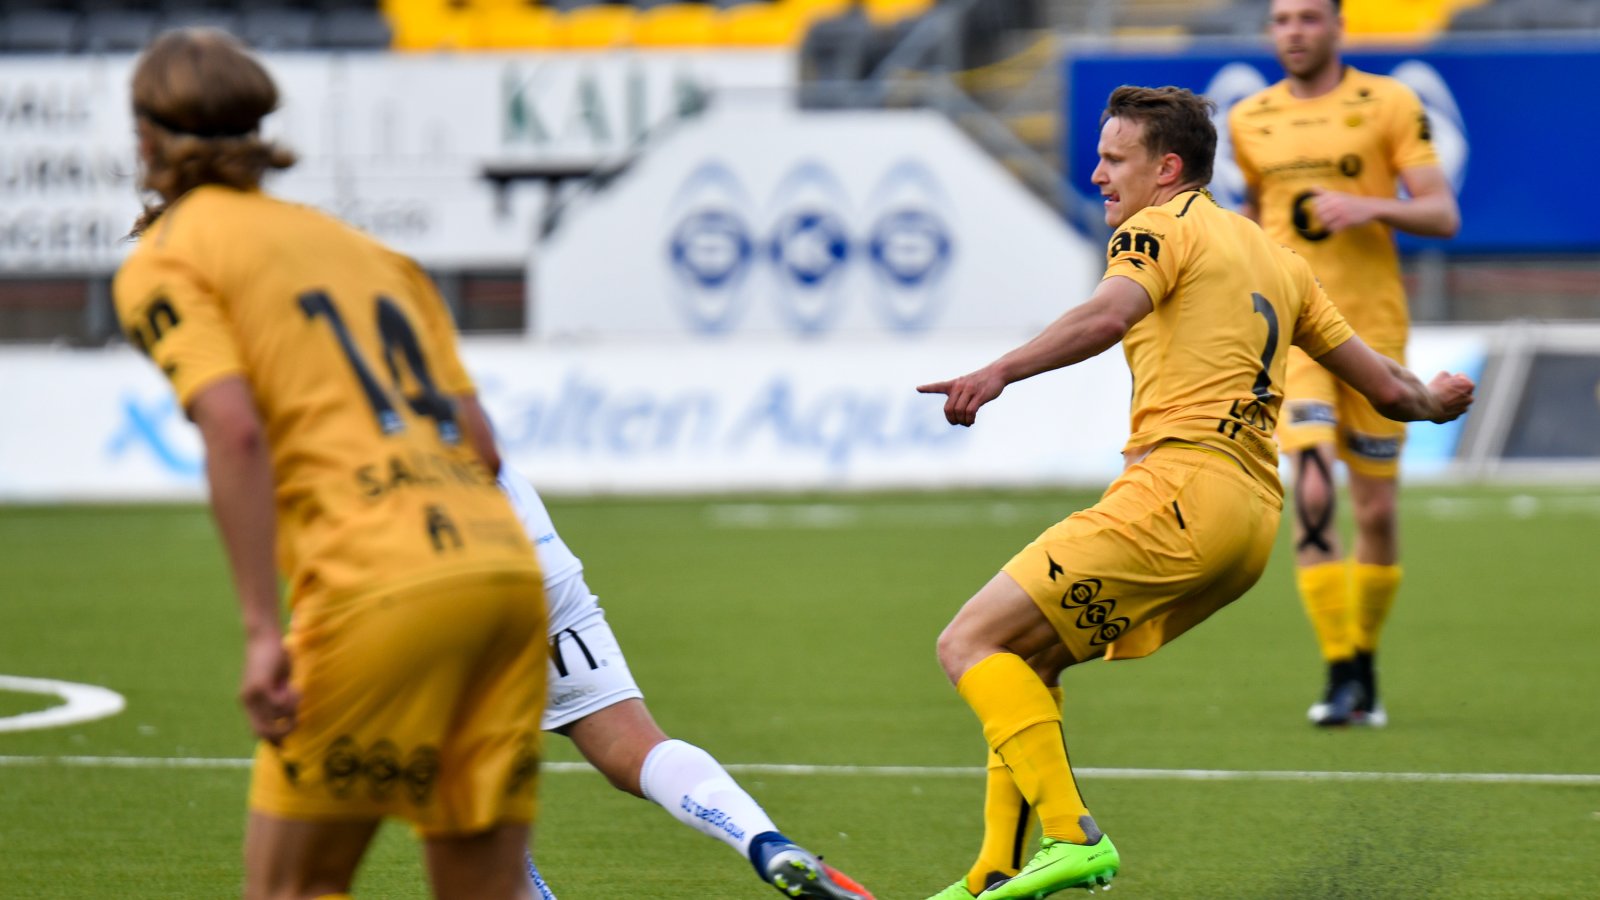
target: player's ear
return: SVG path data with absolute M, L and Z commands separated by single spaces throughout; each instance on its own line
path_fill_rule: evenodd
M 1158 183 L 1164 186 L 1178 183 L 1183 176 L 1183 163 L 1181 158 L 1177 153 L 1168 152 L 1162 156 L 1158 170 Z

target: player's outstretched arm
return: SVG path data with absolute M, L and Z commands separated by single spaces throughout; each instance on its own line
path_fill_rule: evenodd
M 941 393 L 947 395 L 945 414 L 950 424 L 970 426 L 974 423 L 978 409 L 998 396 L 1006 386 L 1044 372 L 1072 365 L 1095 356 L 1118 343 L 1133 326 L 1154 309 L 1144 286 L 1124 276 L 1113 276 L 1102 281 L 1088 301 L 1067 311 L 1031 340 L 977 371 L 954 379 L 921 385 L 916 389 L 923 393 Z
M 1398 421 L 1419 421 L 1448 422 L 1464 414 L 1473 401 L 1474 382 L 1465 375 L 1441 372 L 1426 386 L 1405 367 L 1371 349 L 1358 337 L 1353 337 L 1332 350 L 1317 358 L 1318 362 L 1368 398 L 1382 415 Z
M 298 698 L 289 682 L 289 661 L 283 648 L 275 560 L 275 502 L 270 450 L 249 386 L 242 377 L 228 376 L 200 390 L 190 401 L 188 411 L 203 437 L 213 514 L 226 549 L 240 605 L 246 640 L 240 698 L 255 734 L 268 741 L 279 742 L 294 726 Z

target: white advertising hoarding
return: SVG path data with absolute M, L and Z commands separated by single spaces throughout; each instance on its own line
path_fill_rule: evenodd
M 551 492 L 714 492 L 743 489 L 789 490 L 1106 484 L 1120 469 L 1131 385 L 1119 351 L 1011 386 L 967 429 L 944 424 L 941 396 L 916 394 L 915 385 L 968 372 L 1010 348 L 1014 342 L 991 338 L 903 343 L 837 341 L 817 344 L 754 341 L 710 345 L 614 343 L 559 347 L 519 340 L 470 340 L 463 348 L 509 463 Z M 0 354 L 0 421 L 11 424 L 0 432 L 0 500 L 198 499 L 204 496 L 202 447 L 159 372 L 131 349 L 104 350 L 16 349 Z M 1417 371 L 1479 371 L 1491 342 L 1486 332 L 1452 330 L 1415 333 L 1410 358 Z M 1414 425 L 1403 465 L 1408 475 L 1441 471 L 1454 459 L 1460 427 Z
M 1036 331 L 1086 295 L 1103 270 L 1103 250 L 1075 233 L 943 116 L 931 111 L 813 112 L 728 101 L 679 128 L 604 191 L 570 212 L 533 262 L 534 329 L 546 338 L 789 336 L 810 339 L 881 334 L 901 338 L 988 332 L 1019 336 Z
M 390 54 L 262 54 L 283 95 L 279 110 L 265 121 L 263 132 L 300 153 L 301 163 L 268 183 L 275 193 L 336 212 L 429 266 L 523 266 L 543 195 L 535 186 L 514 187 L 502 198 L 483 176 L 486 164 L 590 166 L 625 158 L 650 131 L 704 108 L 719 90 L 764 91 L 781 103 L 795 79 L 793 54 L 762 51 L 709 53 L 396 55 Z M 129 249 L 123 238 L 139 209 L 132 179 L 136 164 L 128 90 L 132 56 L 78 56 L 62 58 L 0 57 L 0 272 L 110 271 Z

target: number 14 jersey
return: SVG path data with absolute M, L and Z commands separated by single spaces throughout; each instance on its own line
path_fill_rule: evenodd
M 251 390 L 271 448 L 276 491 L 278 565 L 289 582 L 291 601 L 398 587 L 467 569 L 531 569 L 533 552 L 505 497 L 462 435 L 448 397 L 474 391 L 457 353 L 454 330 L 433 285 L 413 262 L 329 215 L 255 192 L 206 185 L 185 195 L 147 231 L 114 280 L 118 316 L 129 339 L 167 374 L 185 410 L 200 391 L 227 376 L 243 377 Z
M 1305 261 L 1268 237 L 1254 222 L 1219 207 L 1205 190 L 1193 190 L 1134 214 L 1111 236 L 1105 277 L 1127 276 L 1146 290 L 1154 311 L 1129 330 L 1122 344 L 1133 379 L 1130 436 L 1125 449 L 1131 453 L 1166 440 L 1180 440 L 1224 450 L 1281 497 L 1277 451 L 1273 435 L 1283 398 L 1287 345 L 1292 343 L 1316 358 L 1350 339 L 1354 332 L 1326 296 Z

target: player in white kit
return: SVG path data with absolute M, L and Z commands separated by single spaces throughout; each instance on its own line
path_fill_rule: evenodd
M 762 879 L 788 896 L 845 900 L 872 900 L 870 892 L 783 835 L 755 800 L 704 749 L 667 736 L 652 719 L 596 597 L 584 581 L 581 563 L 560 538 L 539 495 L 528 481 L 502 466 L 499 481 L 538 552 L 547 597 L 551 646 L 548 702 L 541 728 L 567 736 L 587 760 L 617 788 L 656 803 L 682 823 L 730 845 L 751 862 Z M 545 898 L 552 896 L 529 858 L 530 876 Z

